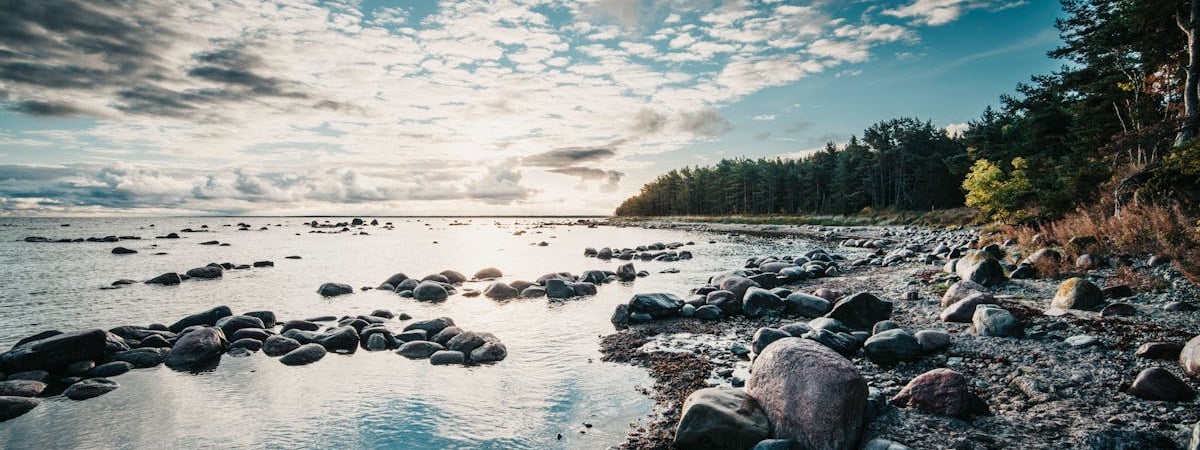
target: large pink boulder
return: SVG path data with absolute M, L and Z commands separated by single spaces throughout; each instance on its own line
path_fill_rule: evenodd
M 812 450 L 847 450 L 856 448 L 864 426 L 863 419 L 867 402 L 868 390 L 865 380 L 851 362 L 827 347 L 809 339 L 785 338 L 772 343 L 754 361 L 750 378 L 746 382 L 746 391 L 758 401 L 770 420 L 772 438 L 798 441 L 799 447 Z
M 961 374 L 951 369 L 939 368 L 924 373 L 911 380 L 891 401 L 895 406 L 903 408 L 913 408 L 947 416 L 960 417 L 969 414 L 969 396 L 967 379 Z

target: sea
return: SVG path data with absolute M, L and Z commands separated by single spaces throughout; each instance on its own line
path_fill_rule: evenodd
M 508 358 L 498 363 L 473 366 L 433 366 L 426 360 L 409 360 L 390 351 L 332 354 L 313 364 L 293 368 L 259 352 L 247 357 L 224 357 L 214 369 L 195 373 L 160 367 L 135 370 L 113 378 L 121 388 L 84 402 L 53 395 L 27 414 L 0 424 L 0 447 L 14 449 L 286 448 L 291 449 L 504 449 L 609 448 L 622 442 L 631 428 L 645 423 L 654 403 L 647 393 L 654 383 L 643 368 L 601 361 L 600 338 L 616 331 L 609 319 L 615 307 L 637 293 L 668 292 L 684 297 L 714 274 L 744 266 L 748 257 L 799 254 L 818 245 L 802 239 L 740 236 L 723 233 L 589 224 L 602 218 L 448 218 L 364 217 L 365 226 L 332 227 L 351 218 L 310 217 L 0 218 L 0 349 L 7 349 L 23 338 L 45 330 L 69 331 L 171 322 L 223 304 L 238 312 L 272 310 L 281 321 L 322 316 L 354 316 L 380 309 L 409 314 L 416 320 L 450 316 L 461 329 L 494 333 L 508 348 Z M 650 274 L 637 280 L 600 285 L 597 295 L 564 300 L 542 298 L 499 301 L 461 295 L 468 289 L 482 290 L 489 283 L 469 280 L 444 302 L 422 302 L 387 291 L 368 290 L 398 271 L 416 279 L 451 268 L 469 277 L 481 268 L 496 267 L 505 274 L 501 281 L 534 280 L 545 273 L 614 270 L 624 261 L 586 258 L 584 248 L 621 248 L 675 242 L 695 258 L 673 262 L 633 260 L 636 268 Z M 145 285 L 140 281 L 213 263 L 250 264 L 272 260 L 274 267 L 227 270 L 220 280 L 188 280 L 177 286 Z M 326 298 L 316 291 L 325 281 L 354 285 L 355 294 Z M 32 236 L 85 242 L 26 242 Z M 108 236 L 138 237 L 117 242 L 87 242 Z M 140 282 L 117 288 L 109 286 L 119 278 Z M 137 254 L 113 255 L 116 246 L 137 250 Z M 407 321 L 391 320 L 388 327 L 400 331 Z M 155 238 L 176 232 L 180 239 Z

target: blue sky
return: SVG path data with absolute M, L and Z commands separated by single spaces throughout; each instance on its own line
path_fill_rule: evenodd
M 927 0 L 865 1 L 707 0 L 285 1 L 203 2 L 196 0 L 155 1 L 132 7 L 82 0 L 51 0 L 33 3 L 0 0 L 6 16 L 0 19 L 0 215 L 207 214 L 346 214 L 350 215 L 493 214 L 605 214 L 655 176 L 670 169 L 733 157 L 799 157 L 829 141 L 841 142 L 879 120 L 912 115 L 956 131 L 1028 76 L 1058 67 L 1044 53 L 1058 43 L 1053 21 L 1061 12 L 1056 2 L 1015 0 Z

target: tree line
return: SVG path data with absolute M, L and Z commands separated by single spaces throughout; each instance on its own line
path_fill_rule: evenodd
M 1195 137 L 1200 130 L 1200 45 L 1192 37 L 1200 27 L 1200 0 L 1062 0 L 1064 15 L 1055 22 L 1063 43 L 1048 54 L 1065 62 L 1053 73 L 1035 75 L 1001 98 L 998 107 L 987 106 L 960 136 L 951 136 L 928 121 L 904 118 L 881 121 L 840 146 L 833 143 L 803 159 L 726 159 L 712 166 L 683 168 L 662 174 L 616 208 L 616 215 L 848 214 L 871 209 L 924 210 L 968 205 L 979 209 L 984 218 L 1017 221 L 1053 218 L 1084 204 L 1105 203 L 1170 202 L 1193 210 L 1200 200 L 1200 148 Z

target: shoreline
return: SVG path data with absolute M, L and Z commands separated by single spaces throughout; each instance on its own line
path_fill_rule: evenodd
M 885 368 L 857 353 L 851 360 L 872 389 L 871 407 L 878 410 L 866 426 L 861 443 L 880 437 L 913 448 L 1112 448 L 1105 445 L 1133 445 L 1125 448 L 1182 448 L 1188 445 L 1193 425 L 1200 421 L 1200 406 L 1196 401 L 1168 402 L 1143 400 L 1125 392 L 1139 371 L 1156 366 L 1168 370 L 1194 389 L 1198 383 L 1183 374 L 1178 359 L 1158 360 L 1134 356 L 1139 344 L 1158 341 L 1183 344 L 1200 330 L 1200 313 L 1178 310 L 1195 308 L 1200 289 L 1171 266 L 1149 267 L 1142 255 L 1130 270 L 1165 282 L 1159 290 L 1136 290 L 1131 297 L 1110 300 L 1131 305 L 1135 313 L 1129 317 L 1106 317 L 1094 312 L 1054 310 L 1048 304 L 1066 275 L 1082 276 L 1103 287 L 1119 284 L 1125 277 L 1113 267 L 1073 271 L 1054 279 L 1011 280 L 990 290 L 1000 304 L 1025 324 L 1025 338 L 976 337 L 970 324 L 941 322 L 941 296 L 954 277 L 942 270 L 942 263 L 914 258 L 890 266 L 846 266 L 839 276 L 805 281 L 782 286 L 800 293 L 823 288 L 872 293 L 896 305 L 891 320 L 912 333 L 922 329 L 944 330 L 952 336 L 949 349 Z M 732 385 L 749 364 L 749 358 L 736 356 L 729 348 L 739 344 L 749 348 L 756 329 L 808 321 L 810 317 L 751 318 L 735 317 L 717 322 L 702 322 L 692 318 L 672 318 L 637 324 L 604 337 L 601 344 L 604 359 L 646 368 L 656 383 L 648 393 L 655 401 L 655 412 L 632 430 L 622 448 L 670 448 L 683 401 L 699 387 Z M 721 224 L 652 220 L 624 226 L 812 238 L 825 242 L 831 254 L 845 250 L 835 245 L 843 239 L 886 239 L 886 250 L 931 244 L 930 236 L 946 232 L 917 226 L 856 226 L 848 227 Z M 971 418 L 953 418 L 889 405 L 887 401 L 915 376 L 935 368 L 950 368 L 962 373 L 991 412 Z M 1075 348 L 1066 339 L 1090 335 L 1095 343 Z M 687 292 L 674 293 L 686 299 Z

